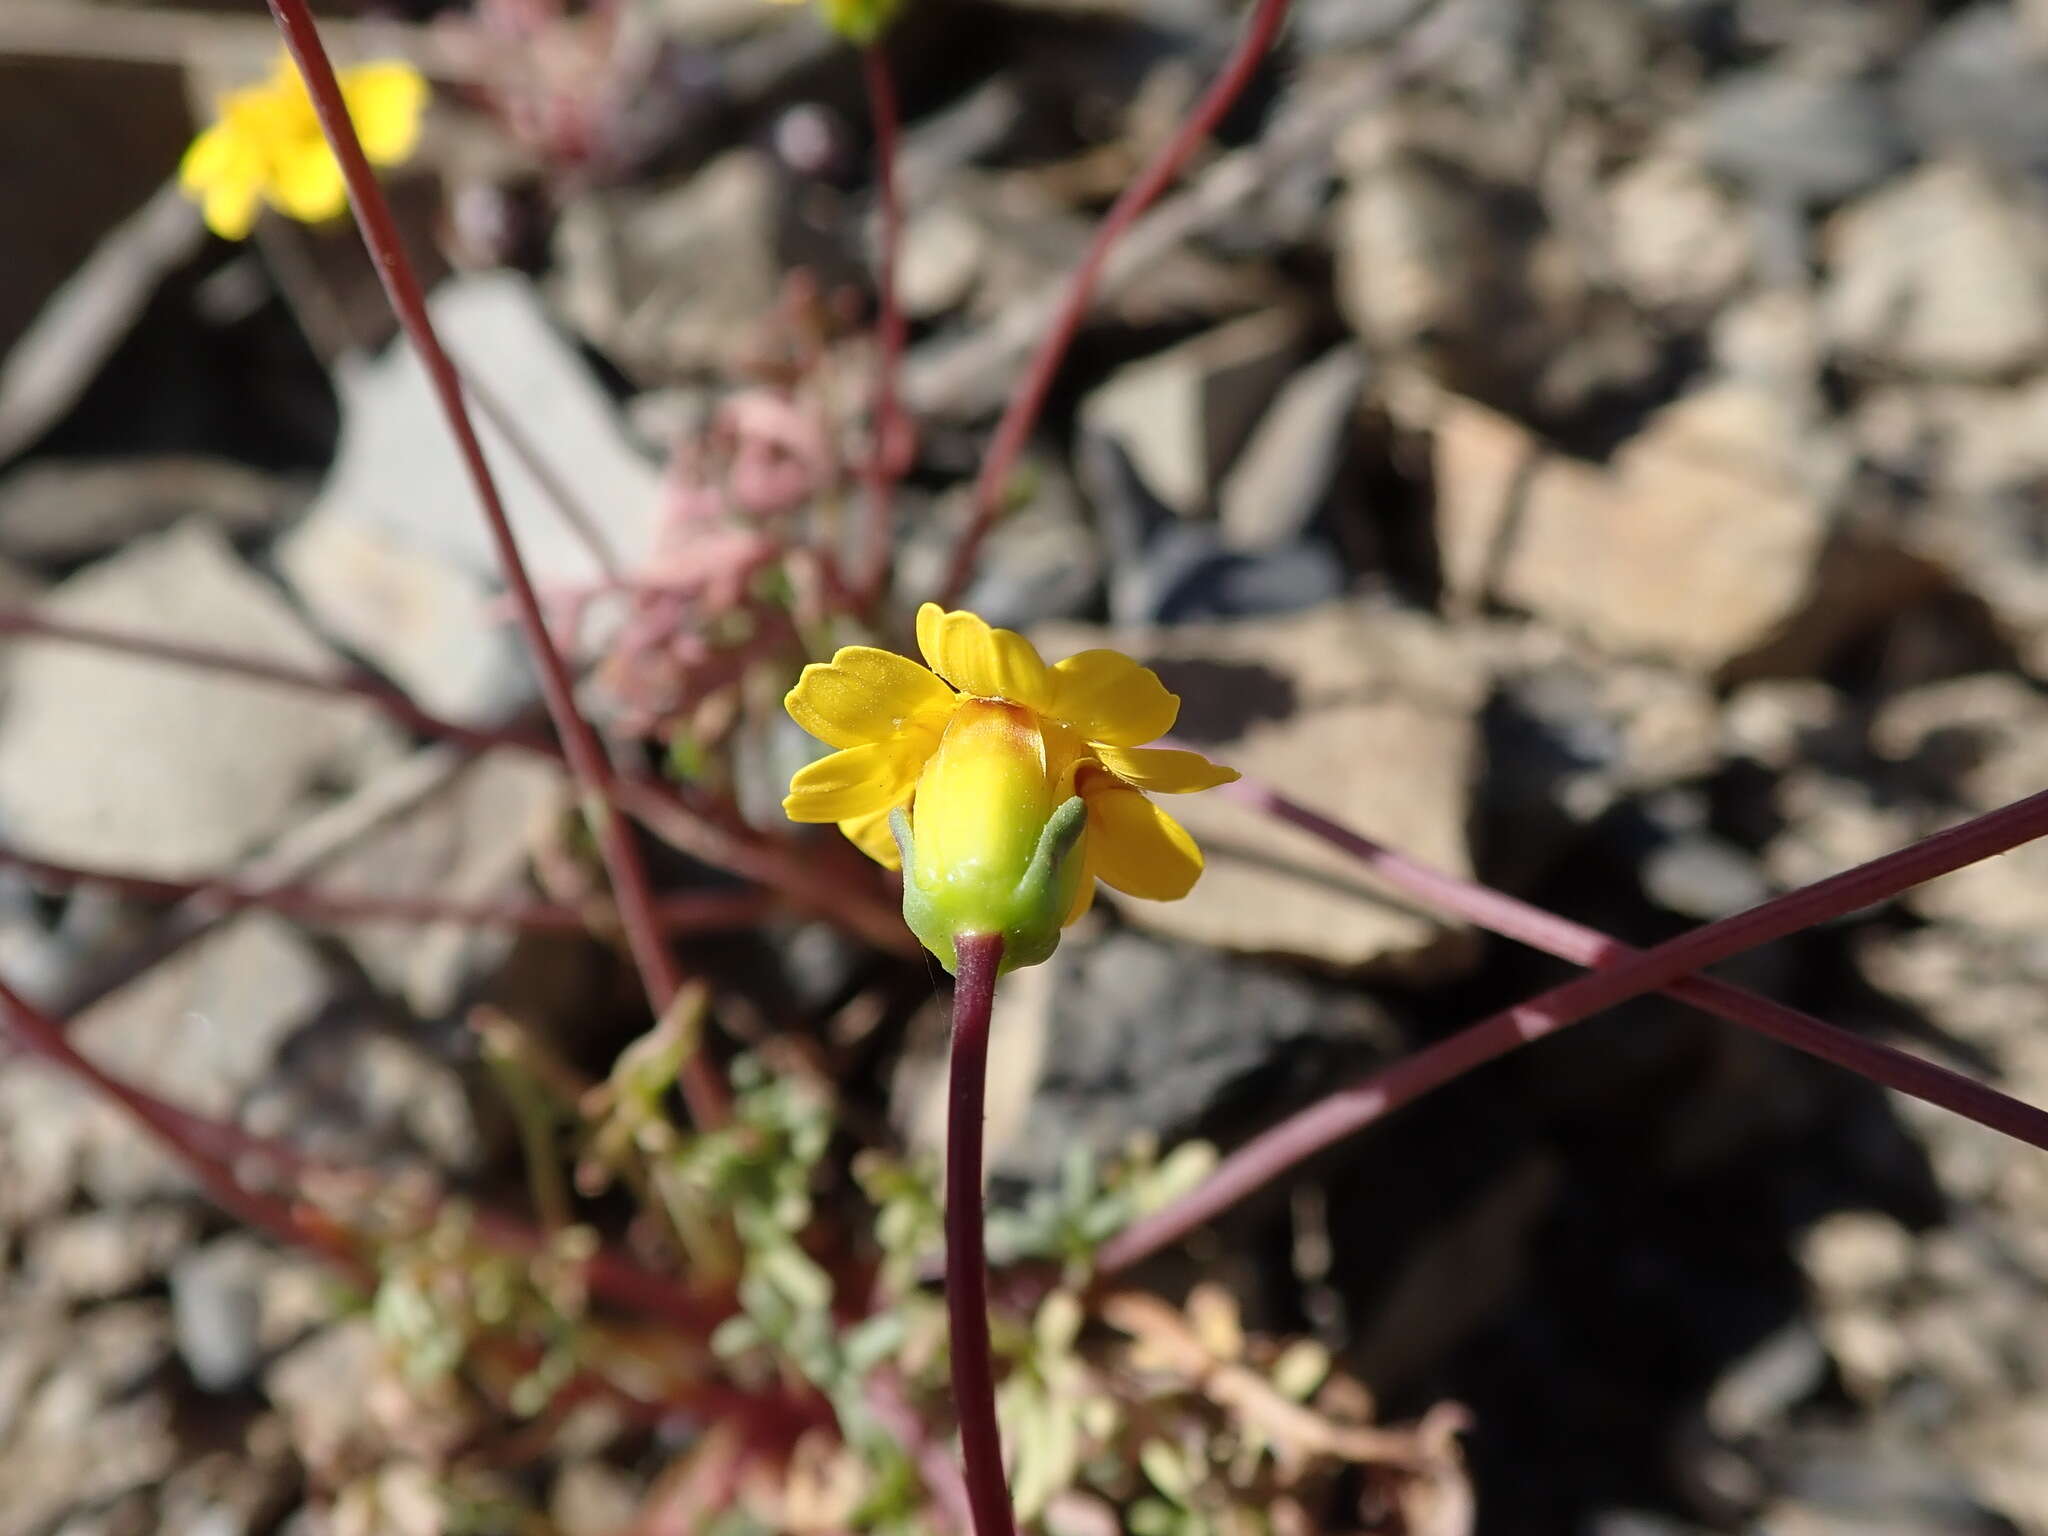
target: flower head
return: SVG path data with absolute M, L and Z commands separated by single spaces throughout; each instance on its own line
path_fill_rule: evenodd
M 348 202 L 341 168 L 324 138 L 309 93 L 289 57 L 281 58 L 267 82 L 226 93 L 218 101 L 217 120 L 194 140 L 180 164 L 180 183 L 187 194 L 200 202 L 208 226 L 224 239 L 246 239 L 264 202 L 303 222 L 321 222 L 344 213 Z M 396 61 L 365 64 L 338 72 L 342 94 L 368 160 L 379 167 L 400 164 L 414 152 L 429 91 L 425 80 L 410 63 Z
M 818 14 L 830 29 L 857 45 L 866 45 L 874 42 L 893 20 L 903 0 L 816 0 Z M 808 0 L 774 0 L 778 4 L 796 5 L 805 4 Z
M 828 664 L 809 665 L 784 702 L 793 719 L 836 750 L 795 774 L 784 808 L 793 821 L 834 823 L 872 858 L 905 871 L 905 914 L 921 940 L 950 966 L 956 934 L 1001 932 L 1009 965 L 1033 963 L 1051 953 L 1061 927 L 1088 909 L 1096 878 L 1129 895 L 1169 901 L 1188 894 L 1204 865 L 1195 841 L 1147 794 L 1194 792 L 1238 777 L 1194 752 L 1144 747 L 1173 727 L 1180 704 L 1153 672 L 1115 650 L 1090 649 L 1049 666 L 1027 640 L 967 612 L 923 606 L 916 632 L 929 669 L 895 653 L 862 646 L 843 647 Z

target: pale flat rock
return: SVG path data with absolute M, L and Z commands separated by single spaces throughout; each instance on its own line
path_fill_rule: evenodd
M 1270 549 L 1304 535 L 1329 502 L 1346 453 L 1354 439 L 1369 368 L 1361 349 L 1347 345 L 1336 347 L 1289 378 L 1258 423 L 1222 483 L 1217 507 L 1223 543 L 1236 550 Z
M 759 331 L 777 300 L 783 268 L 777 250 L 780 196 L 774 159 L 761 148 L 741 147 L 717 156 L 686 180 L 660 187 L 622 187 L 591 191 L 573 200 L 563 211 L 555 236 L 556 293 L 564 312 L 579 331 L 643 384 L 664 383 L 689 373 L 728 371 Z
M 1915 819 L 1912 837 L 1926 836 L 1944 826 L 2036 793 L 2048 782 L 2048 701 L 2020 677 L 1988 674 L 1945 681 L 1914 689 L 1887 703 L 1871 722 L 1871 743 L 1884 758 L 1904 762 L 1927 756 L 1945 766 L 1944 787 L 1957 803 L 1951 810 L 1927 806 Z M 1927 918 L 1967 923 L 1989 931 L 2038 936 L 2048 924 L 2048 843 L 2035 841 L 1913 889 L 1903 900 Z
M 1120 443 L 1148 490 L 1182 516 L 1199 516 L 1211 510 L 1216 488 L 1298 357 L 1303 331 L 1301 319 L 1285 310 L 1269 310 L 1247 316 L 1118 370 L 1083 401 L 1080 416 L 1082 431 Z
M 1705 168 L 1688 156 L 1668 152 L 1646 155 L 1625 169 L 1607 190 L 1608 245 L 1620 282 L 1633 298 L 1651 309 L 1704 308 L 1724 299 L 1746 274 L 1753 259 L 1752 223 Z
M 11 640 L 4 646 L 10 677 L 7 705 L 0 715 L 0 821 L 10 842 L 53 859 L 175 876 L 213 873 L 287 826 L 315 787 L 355 778 L 393 738 L 366 704 L 332 700 L 179 665 L 53 642 Z M 340 672 L 340 660 L 216 534 L 192 526 L 140 543 L 68 580 L 50 596 L 45 609 L 55 618 L 218 648 L 313 671 Z
M 1660 658 L 1703 671 L 1718 670 L 1781 639 L 1813 598 L 1831 529 L 1829 486 L 1793 476 L 1795 429 L 1777 396 L 1731 381 L 1666 408 L 1605 467 L 1562 456 L 1501 415 L 1466 400 L 1447 400 L 1437 417 L 1434 457 L 1439 541 L 1447 590 L 1468 605 L 1488 597 L 1579 631 L 1610 653 Z
M 374 894 L 469 903 L 532 899 L 526 877 L 533 837 L 544 816 L 563 805 L 566 779 L 556 765 L 530 757 L 501 753 L 479 759 L 445 791 L 361 841 L 322 870 L 322 888 L 355 895 Z M 339 930 L 369 974 L 421 1018 L 442 1017 L 455 1006 L 469 980 L 495 967 L 518 938 L 514 931 L 457 923 L 370 922 L 349 924 Z
M 279 548 L 280 567 L 309 609 L 335 636 L 447 712 L 483 719 L 501 715 L 531 697 L 533 687 L 508 613 L 490 608 L 504 584 L 488 525 L 426 375 L 409 347 L 399 344 L 375 359 L 346 359 L 336 372 L 343 413 L 342 437 L 333 470 L 305 521 Z M 629 568 L 647 552 L 656 508 L 659 470 L 635 448 L 610 401 L 524 277 L 502 272 L 454 278 L 431 297 L 434 319 L 451 354 L 505 412 L 593 521 L 620 562 Z M 585 543 L 495 425 L 492 414 L 472 403 L 472 413 L 529 574 L 541 589 L 589 583 L 601 570 Z
M 1968 163 L 1932 163 L 1839 213 L 1828 233 L 1832 278 L 1823 303 L 1830 334 L 1839 346 L 1873 360 L 1918 372 L 1960 377 L 1998 377 L 2048 358 L 2048 222 L 2031 193 Z
M 328 997 L 328 981 L 311 947 L 278 919 L 255 913 L 233 920 L 76 1019 L 68 1037 L 95 1064 L 197 1114 L 231 1120 L 272 1067 L 281 1044 L 316 1015 Z M 0 1225 L 60 1211 L 82 1190 L 99 1205 L 120 1206 L 190 1188 L 189 1176 L 118 1105 L 28 1058 L 17 1057 L 0 1067 Z
M 1369 348 L 1398 349 L 1416 345 L 1432 335 L 1467 335 L 1472 329 L 1485 294 L 1499 279 L 1499 232 L 1490 227 L 1484 198 L 1465 176 L 1433 158 L 1406 151 L 1376 147 L 1371 153 L 1359 152 L 1360 163 L 1331 215 L 1337 296 L 1348 322 Z
M 167 1357 L 169 1328 L 161 1301 L 132 1301 L 96 1308 L 73 1317 L 0 1316 L 0 1331 L 52 1337 L 53 1343 L 22 1400 L 12 1433 L 0 1447 L 0 1536 L 38 1536 L 42 1533 L 138 1528 L 105 1526 L 92 1520 L 93 1508 L 159 1486 L 177 1467 L 181 1447 L 172 1395 L 149 1381 Z
M 177 455 L 83 459 L 34 459 L 0 478 L 0 555 L 33 563 L 74 562 L 106 553 L 190 517 L 237 537 L 262 532 L 302 501 L 303 495 L 276 477 L 227 460 Z
M 1485 672 L 1465 646 L 1433 618 L 1348 602 L 1280 618 L 1182 626 L 1155 634 L 1115 634 L 1065 626 L 1035 634 L 1050 657 L 1098 645 L 1119 646 L 1155 668 L 1183 702 L 1175 739 L 1282 791 L 1343 824 L 1453 874 L 1472 872 L 1465 826 L 1480 753 L 1476 717 L 1486 691 Z M 1154 932 L 1233 950 L 1302 956 L 1339 969 L 1426 976 L 1457 964 L 1469 953 L 1466 931 L 1384 891 L 1355 861 L 1219 792 L 1163 799 L 1204 848 L 1208 869 L 1190 896 L 1179 902 L 1118 901 L 1129 920 Z
M 510 623 L 489 580 L 467 568 L 436 559 L 383 528 L 368 526 L 346 512 L 312 517 L 278 545 L 277 565 L 322 629 L 368 657 L 422 707 L 450 718 L 492 721 L 510 717 L 534 697 L 536 686 L 517 627 Z
M 1445 594 L 1453 606 L 1469 612 L 1486 600 L 1497 573 L 1501 547 L 1516 511 L 1548 454 L 1541 442 L 1506 415 L 1462 398 L 1451 397 L 1425 408 L 1432 419 L 1435 496 L 1434 517 L 1438 557 Z M 1571 475 L 1568 486 L 1582 488 L 1584 475 Z

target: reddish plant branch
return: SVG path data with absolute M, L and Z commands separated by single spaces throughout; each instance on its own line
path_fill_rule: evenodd
M 799 850 L 769 839 L 747 836 L 719 826 L 683 802 L 671 787 L 654 779 L 614 777 L 612 796 L 657 837 L 709 864 L 774 889 L 789 902 L 847 927 L 887 951 L 908 955 L 918 950 L 893 905 L 879 898 L 873 886 L 849 886 L 821 876 L 814 863 Z M 30 608 L 0 608 L 0 635 L 11 634 L 83 644 L 153 660 L 211 670 L 328 697 L 355 697 L 373 705 L 410 729 L 476 752 L 501 747 L 562 761 L 562 749 L 543 737 L 512 730 L 466 726 L 427 712 L 390 685 L 358 672 L 330 675 L 215 648 L 56 619 Z
M 413 731 L 477 752 L 501 746 L 557 758 L 558 750 L 544 738 L 515 731 L 463 725 L 424 710 L 400 690 L 360 671 L 326 673 L 209 646 L 56 618 L 30 607 L 0 607 L 0 635 L 39 638 L 80 644 L 157 661 L 238 676 L 254 681 L 332 697 L 353 697 L 365 701 Z
M 514 413 L 485 382 L 481 371 L 466 368 L 460 373 L 462 389 L 473 398 L 556 510 L 563 523 L 579 538 L 606 581 L 618 582 L 624 576 L 618 558 L 597 520 L 534 443 Z
M 1277 35 L 1288 13 L 1289 0 L 1259 0 L 1224 68 L 1185 121 L 1105 214 L 1071 276 L 1053 319 L 998 422 L 972 493 L 970 520 L 953 551 L 938 600 L 945 607 L 956 606 L 973 575 L 980 548 L 998 516 L 1013 466 L 1038 418 L 1059 369 L 1083 321 L 1110 253 L 1126 231 L 1177 177 L 1246 88 Z
M 982 1182 L 984 1101 L 991 1008 L 1003 948 L 1000 935 L 968 935 L 956 940 L 957 964 L 949 1080 L 945 1178 L 946 1290 L 952 1383 L 961 1432 L 963 1462 L 975 1536 L 1014 1536 L 1015 1525 L 1003 1468 L 989 1327 Z
M 0 867 L 18 869 L 39 882 L 66 887 L 79 884 L 102 885 L 137 900 L 169 902 L 198 898 L 224 911 L 258 907 L 306 922 L 340 923 L 380 921 L 415 923 L 447 922 L 553 932 L 582 931 L 593 926 L 594 913 L 559 904 L 535 901 L 461 902 L 388 893 L 333 893 L 297 884 L 249 884 L 227 879 L 179 881 L 99 868 L 80 867 L 33 858 L 0 845 Z M 762 920 L 773 906 L 762 892 L 742 890 L 681 893 L 656 899 L 656 915 L 666 931 L 687 932 L 748 927 Z
M 289 1245 L 312 1250 L 360 1275 L 361 1263 L 344 1245 L 337 1244 L 324 1224 L 309 1222 L 285 1200 L 247 1189 L 232 1173 L 207 1122 L 163 1103 L 94 1065 L 66 1040 L 63 1027 L 0 980 L 0 1006 L 5 1008 L 13 1035 L 26 1050 L 74 1076 L 123 1109 L 187 1167 L 211 1197 L 231 1215 Z
M 1998 1131 L 2034 1140 L 2021 1126 L 2048 1126 L 2048 1119 L 2025 1103 L 1960 1074 L 1711 977 L 1692 974 L 1660 988 L 1664 994 Z M 1395 887 L 1494 932 L 1588 968 L 1609 969 L 1642 951 L 1597 931 L 1542 910 L 1485 886 L 1438 871 L 1346 828 L 1256 780 L 1242 780 L 1220 791 L 1304 830 L 1352 856 Z
M 1612 964 L 1503 1011 L 1305 1108 L 1235 1151 L 1196 1190 L 1133 1224 L 1099 1250 L 1098 1271 L 1106 1275 L 1121 1271 L 1169 1245 L 1314 1154 L 1460 1075 L 1595 1013 L 1670 984 L 1705 966 L 1897 895 L 1902 891 L 2048 834 L 2048 792 L 2042 792 L 1924 839 L 1913 845 L 1653 947 L 1616 957 Z M 2048 1113 L 1997 1094 L 1970 1117 L 2036 1147 L 2048 1149 Z M 1930 1097 L 1968 1079 L 1936 1083 L 1940 1069 L 1920 1062 L 1919 1096 Z M 1812 1041 L 1787 1040 L 1810 1050 Z
M 871 610 L 886 590 L 893 557 L 894 532 L 893 493 L 899 467 L 896 456 L 901 418 L 897 378 L 906 333 L 896 285 L 902 218 L 896 168 L 900 130 L 896 91 L 883 46 L 872 42 L 861 51 L 874 138 L 874 162 L 879 221 L 879 247 L 875 279 L 877 291 L 877 356 L 871 408 L 871 442 L 863 469 L 869 512 L 866 558 L 856 590 L 856 600 L 862 611 Z
M 614 775 L 602 744 L 576 705 L 573 680 L 551 636 L 463 396 L 461 381 L 433 326 L 418 277 L 376 177 L 364 155 L 331 64 L 305 0 L 267 0 L 311 97 L 324 133 L 341 166 L 354 212 L 391 306 L 425 367 L 478 497 L 515 610 L 540 679 L 543 697 L 594 829 L 600 854 L 613 886 L 621 924 L 654 1014 L 664 1013 L 682 984 L 654 917 L 651 887 L 629 824 L 610 797 Z M 703 1126 L 722 1124 L 729 1110 L 729 1093 L 707 1057 L 699 1053 L 688 1063 L 682 1089 L 693 1118 Z
M 249 1189 L 232 1170 L 235 1162 L 261 1162 L 294 1183 L 317 1178 L 337 1188 L 353 1183 L 374 1188 L 374 1176 L 312 1160 L 286 1142 L 252 1135 L 238 1126 L 193 1113 L 97 1066 L 68 1041 L 64 1023 L 29 1002 L 0 980 L 0 999 L 12 1033 L 29 1054 L 80 1080 L 115 1103 L 160 1140 L 228 1213 L 292 1246 L 309 1249 L 339 1264 L 359 1281 L 369 1276 L 359 1254 L 338 1239 L 335 1225 L 278 1197 Z M 592 1295 L 705 1337 L 732 1312 L 730 1301 L 703 1297 L 613 1252 L 601 1249 L 584 1262 L 583 1273 Z M 510 1253 L 540 1253 L 547 1239 L 528 1224 L 489 1209 L 473 1209 L 468 1215 L 479 1238 Z

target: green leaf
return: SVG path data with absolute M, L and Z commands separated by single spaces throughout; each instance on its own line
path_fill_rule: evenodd
M 1294 1402 L 1305 1402 L 1324 1382 L 1331 1368 L 1331 1355 L 1324 1346 L 1312 1339 L 1300 1339 L 1286 1348 L 1273 1366 L 1271 1379 L 1276 1390 Z
M 1148 1440 L 1140 1449 L 1139 1462 L 1141 1469 L 1158 1490 L 1176 1503 L 1184 1506 L 1192 1490 L 1193 1480 L 1184 1458 L 1176 1448 L 1163 1439 Z
M 900 1353 L 908 1334 L 907 1324 L 899 1313 L 883 1312 L 867 1319 L 848 1330 L 842 1341 L 842 1349 L 847 1369 L 859 1377 Z

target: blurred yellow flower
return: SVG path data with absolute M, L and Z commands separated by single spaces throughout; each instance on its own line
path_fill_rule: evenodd
M 207 225 L 230 241 L 247 238 L 264 203 L 308 224 L 338 217 L 347 207 L 346 190 L 340 165 L 325 141 L 311 99 L 290 58 L 283 57 L 265 83 L 229 92 L 218 100 L 216 122 L 197 137 L 185 153 L 179 172 L 181 187 L 202 206 Z M 411 63 L 387 60 L 337 71 L 343 96 L 369 162 L 380 167 L 403 163 L 415 150 L 430 87 Z
M 820 17 L 829 28 L 854 43 L 864 45 L 874 42 L 893 20 L 903 0 L 814 0 Z M 777 4 L 796 5 L 811 4 L 813 0 L 773 0 Z
M 870 856 L 893 868 L 902 863 L 890 820 L 900 810 L 913 867 L 906 873 L 906 912 L 926 945 L 950 963 L 951 934 L 1003 932 L 1015 964 L 1045 958 L 1062 927 L 1088 909 L 1097 877 L 1128 895 L 1171 901 L 1187 894 L 1202 871 L 1202 856 L 1190 835 L 1146 794 L 1195 792 L 1239 777 L 1193 752 L 1144 747 L 1172 727 L 1180 704 L 1153 672 L 1115 650 L 1088 650 L 1049 666 L 1026 639 L 968 613 L 924 605 L 916 630 L 929 669 L 895 653 L 862 646 L 841 648 L 830 663 L 809 665 L 784 702 L 792 718 L 837 750 L 795 774 L 784 808 L 793 821 L 834 823 Z

